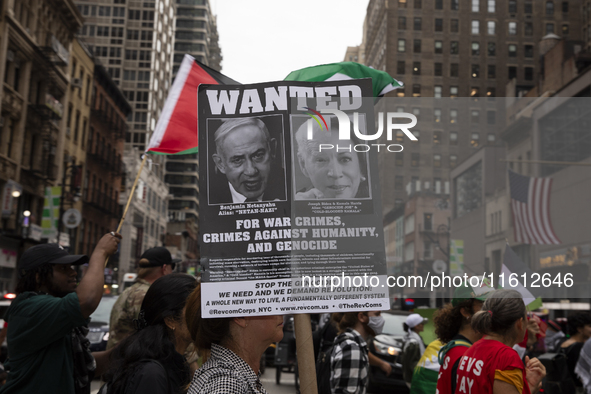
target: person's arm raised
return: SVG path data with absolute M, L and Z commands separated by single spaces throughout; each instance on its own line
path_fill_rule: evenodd
M 103 236 L 98 243 L 91 256 L 86 273 L 78 285 L 76 292 L 78 296 L 82 314 L 86 319 L 94 312 L 98 305 L 103 294 L 104 278 L 104 270 L 105 260 L 116 252 L 122 235 L 115 233 L 110 233 Z

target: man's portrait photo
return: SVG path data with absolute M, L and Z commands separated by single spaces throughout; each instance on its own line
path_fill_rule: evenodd
M 355 148 L 365 142 L 354 136 L 353 127 L 351 123 L 352 140 L 339 140 L 338 129 L 338 123 L 335 118 L 325 117 L 328 123 L 328 130 L 321 128 L 319 124 L 308 117 L 292 116 L 292 126 L 295 131 L 293 147 L 294 184 L 294 200 L 353 199 L 370 199 L 370 190 L 368 160 L 368 154 Z
M 286 201 L 285 162 L 283 130 L 283 121 L 281 115 L 269 115 L 271 116 L 225 119 L 209 119 L 207 125 L 208 147 L 209 201 L 209 205 L 270 201 Z

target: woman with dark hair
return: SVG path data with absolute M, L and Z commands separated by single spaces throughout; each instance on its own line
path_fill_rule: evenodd
M 451 303 L 445 305 L 434 317 L 435 333 L 443 346 L 439 351 L 438 357 L 440 366 L 436 387 L 437 392 L 441 394 L 454 394 L 456 386 L 456 376 L 460 358 L 471 345 L 482 338 L 482 334 L 475 331 L 470 324 L 474 314 L 482 309 L 483 302 L 492 292 L 482 292 L 477 296 L 472 287 L 466 283 L 456 289 Z
M 297 153 L 297 158 L 301 172 L 310 180 L 312 187 L 297 191 L 295 200 L 369 198 L 369 191 L 367 171 L 367 152 L 355 148 L 362 143 L 354 134 L 351 140 L 340 140 L 336 130 L 321 130 L 317 123 L 312 125 L 312 132 L 313 138 L 309 139 L 307 122 L 296 131 Z
M 226 318 L 203 318 L 201 312 L 201 290 L 199 285 L 192 293 L 187 301 L 186 318 L 187 327 L 194 344 L 200 353 L 210 352 L 208 360 L 196 371 L 189 388 L 188 394 L 228 394 L 267 393 L 258 377 L 261 357 L 270 344 L 280 341 L 283 336 L 283 317 L 278 315 L 270 316 L 253 316 Z
M 494 292 L 484 303 L 481 311 L 474 314 L 471 319 L 472 329 L 485 336 L 470 347 L 461 358 L 457 371 L 456 393 L 525 394 L 536 393 L 541 387 L 541 382 L 546 373 L 544 367 L 538 359 L 525 357 L 525 365 L 512 347 L 524 338 L 527 328 L 526 308 L 520 293 L 514 290 L 501 290 Z
M 572 379 L 578 392 L 582 392 L 583 385 L 575 373 L 575 368 L 582 348 L 584 344 L 591 336 L 591 314 L 588 312 L 578 312 L 568 316 L 568 323 L 567 327 L 570 338 L 563 342 L 559 348 L 559 352 L 565 354 L 567 358 L 567 366 Z
M 174 273 L 159 278 L 151 285 L 144 298 L 138 318 L 135 322 L 137 331 L 114 348 L 111 357 L 111 366 L 105 377 L 107 382 L 101 389 L 100 394 L 138 394 L 142 393 L 165 394 L 175 394 L 183 392 L 190 379 L 188 366 L 183 355 L 191 341 L 185 322 L 185 304 L 188 297 L 198 284 L 195 278 L 186 274 Z
M 369 337 L 381 334 L 385 322 L 380 311 L 371 311 L 367 312 L 358 312 L 336 313 L 332 314 L 332 321 L 338 326 L 339 334 L 335 339 L 331 358 L 331 374 L 330 379 L 331 393 L 335 394 L 346 393 L 365 394 L 368 384 L 369 360 L 367 344 Z

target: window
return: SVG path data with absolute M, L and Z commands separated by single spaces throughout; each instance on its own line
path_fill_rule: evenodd
M 450 168 L 455 168 L 457 164 L 457 155 L 450 155 L 450 157 L 449 164 Z
M 553 34 L 554 32 L 554 24 L 552 23 L 547 23 L 546 26 L 546 34 Z
M 554 13 L 554 3 L 551 1 L 547 1 L 546 4 L 546 15 L 553 15 Z
M 496 140 L 496 135 L 491 133 L 490 132 L 487 136 L 487 141 L 490 143 L 494 143 Z
M 395 153 L 395 165 L 398 166 L 404 166 L 404 155 L 403 151 L 401 151 Z
M 407 0 L 399 0 L 398 3 L 398 7 L 401 8 L 406 8 L 407 6 Z
M 398 42 L 398 52 L 405 52 L 406 48 L 405 49 L 406 44 L 406 40 L 404 39 L 399 39 Z
M 496 29 L 496 23 L 493 21 L 487 21 L 487 34 L 490 35 L 495 35 Z
M 450 44 L 450 54 L 459 54 L 459 42 L 457 41 L 451 41 Z
M 128 29 L 127 32 L 127 39 L 130 40 L 138 40 L 139 38 L 139 31 L 137 30 L 132 30 Z
M 442 76 L 442 63 L 437 62 L 435 63 L 434 64 L 434 76 Z
M 562 34 L 564 35 L 568 35 L 569 33 L 569 25 L 567 24 L 563 24 L 562 27 Z
M 478 55 L 480 54 L 479 45 L 480 47 L 479 42 L 472 42 L 472 54 L 473 56 Z
M 400 74 L 405 74 L 405 62 L 403 61 L 398 61 L 397 64 L 397 73 Z
M 442 96 L 442 86 L 438 85 L 435 85 L 434 88 L 434 97 L 437 98 L 441 98 Z M 436 121 L 438 121 L 437 119 Z
M 492 98 L 496 97 L 496 91 L 494 87 L 488 87 L 486 92 L 486 96 L 489 97 L 489 101 L 491 97 Z
M 479 34 L 479 21 L 477 20 L 472 20 L 471 25 L 471 33 L 474 34 Z
M 490 13 L 495 13 L 495 6 L 496 0 L 488 0 L 487 3 L 487 12 Z
M 443 19 L 439 18 L 436 18 L 435 21 L 435 31 L 438 32 L 442 32 L 443 30 Z
M 441 167 L 441 155 L 439 154 L 434 154 L 433 157 L 433 166 L 437 168 L 437 167 Z
M 415 31 L 419 31 L 422 30 L 422 18 L 418 17 L 415 17 L 414 19 L 413 28 Z
M 413 97 L 420 97 L 421 95 L 421 85 L 419 84 L 413 84 Z
M 517 1 L 515 0 L 509 0 L 508 3 L 508 12 L 513 14 L 517 13 Z
M 470 97 L 476 97 L 474 98 L 480 97 L 479 88 L 480 87 L 471 87 L 470 90 Z
M 533 58 L 534 53 L 534 49 L 533 45 L 525 45 L 524 48 L 524 57 L 529 58 Z
M 450 32 L 453 33 L 458 33 L 459 31 L 459 20 L 457 19 L 451 19 L 450 22 Z
M 472 64 L 471 69 L 471 77 L 474 78 L 479 78 L 480 76 L 480 66 L 476 64 Z
M 562 4 L 562 12 L 564 13 L 568 13 L 569 9 L 569 5 L 568 1 L 563 1 Z
M 450 77 L 458 77 L 459 75 L 459 64 L 457 63 L 451 63 L 450 66 Z
M 487 78 L 491 79 L 495 79 L 496 77 L 496 66 L 494 65 L 488 65 L 487 68 Z
M 433 134 L 433 143 L 437 145 L 441 143 L 442 141 L 442 131 L 434 131 Z
M 420 154 L 418 153 L 411 153 L 411 166 L 414 167 L 419 167 L 420 161 Z
M 526 22 L 524 26 L 524 35 L 527 36 L 532 36 L 533 34 L 533 24 L 530 22 Z
M 470 142 L 471 146 L 475 148 L 479 146 L 480 144 L 479 139 L 480 141 L 480 137 L 479 133 L 471 133 L 471 140 Z
M 479 12 L 479 4 L 480 0 L 472 0 L 472 6 L 471 8 L 472 12 Z
M 450 89 L 450 97 L 453 98 L 457 97 L 458 95 L 458 87 L 456 86 L 451 86 Z
M 413 62 L 413 70 L 412 74 L 415 75 L 421 75 L 421 63 L 419 62 Z
M 479 122 L 480 115 L 480 111 L 476 110 L 471 110 L 471 123 L 476 124 L 480 123 Z
M 433 112 L 433 119 L 435 123 L 441 123 L 441 109 L 435 108 Z
M 404 177 L 400 175 L 396 175 L 395 177 L 394 186 L 394 190 L 399 190 L 399 191 L 404 189 Z
M 533 13 L 532 12 L 533 7 L 531 2 L 526 2 L 524 5 L 524 13 L 529 14 Z
M 509 44 L 508 47 L 508 56 L 511 57 L 517 57 L 517 45 L 513 44 Z
M 456 124 L 458 121 L 458 113 L 457 109 L 450 109 L 450 123 L 452 124 Z
M 413 52 L 416 53 L 421 53 L 421 40 L 419 39 L 414 39 L 413 42 Z
M 511 35 L 516 35 L 517 33 L 517 23 L 515 22 L 508 22 L 508 34 Z
M 459 0 L 451 0 L 451 10 L 457 11 L 458 9 L 459 11 Z
M 98 9 L 98 16 L 104 16 L 109 17 L 111 14 L 111 7 L 105 6 L 99 6 Z
M 406 30 L 406 17 L 402 16 L 401 15 L 398 19 L 398 29 L 401 30 Z
M 113 27 L 111 30 L 111 36 L 114 37 L 118 37 L 122 38 L 123 36 L 123 30 L 125 30 L 121 27 Z
M 491 125 L 496 123 L 496 111 L 487 111 L 487 124 Z
M 533 67 L 525 67 L 524 70 L 524 79 L 530 81 L 534 80 L 533 79 L 534 70 Z
M 417 9 L 421 9 L 422 7 L 422 0 L 414 0 L 414 8 Z
M 456 132 L 450 132 L 449 135 L 449 141 L 450 145 L 457 145 L 458 137 L 458 133 Z
M 443 0 L 435 0 L 435 9 L 438 10 L 442 10 L 443 8 Z
M 435 46 L 434 48 L 435 54 L 442 54 L 443 50 L 443 45 L 442 41 L 436 40 L 435 42 Z
M 109 35 L 109 26 L 97 26 L 96 29 L 96 35 L 100 37 L 108 37 Z
M 496 56 L 497 52 L 497 44 L 493 42 L 489 42 L 488 44 L 487 53 L 488 51 L 488 56 Z

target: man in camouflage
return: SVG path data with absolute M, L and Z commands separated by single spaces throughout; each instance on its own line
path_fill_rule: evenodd
M 156 279 L 173 272 L 175 265 L 179 260 L 173 260 L 169 251 L 163 247 L 156 247 L 146 250 L 143 254 L 140 259 L 137 279 L 136 283 L 124 291 L 119 297 L 113 307 L 110 318 L 110 328 L 109 339 L 107 345 L 108 350 L 124 339 L 136 331 L 133 320 L 137 318 L 145 295 L 149 287 Z

